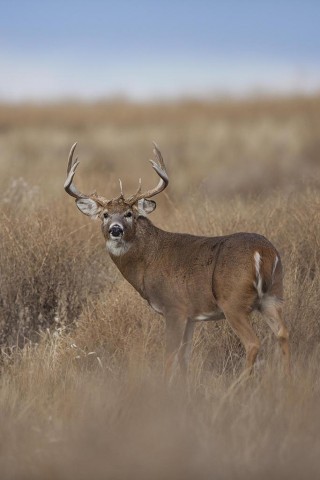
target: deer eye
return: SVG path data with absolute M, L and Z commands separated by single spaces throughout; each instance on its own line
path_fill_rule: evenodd
M 103 215 L 106 220 L 109 216 L 108 212 L 104 212 L 104 214 Z
M 131 213 L 130 211 L 126 213 L 125 216 L 127 218 L 133 217 L 132 216 L 132 211 Z

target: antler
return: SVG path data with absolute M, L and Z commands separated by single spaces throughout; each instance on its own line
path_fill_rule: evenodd
M 150 198 L 156 195 L 164 190 L 167 186 L 169 182 L 168 175 L 162 155 L 156 143 L 153 142 L 154 147 L 153 152 L 158 162 L 158 163 L 153 160 L 150 160 L 153 168 L 157 173 L 160 176 L 160 180 L 158 184 L 155 188 L 142 193 L 141 190 L 141 178 L 140 181 L 139 188 L 135 194 L 126 201 L 132 205 L 142 198 Z
M 150 160 L 153 168 L 161 178 L 158 184 L 155 188 L 142 193 L 141 190 L 141 178 L 139 182 L 139 187 L 135 194 L 125 200 L 120 179 L 120 188 L 121 192 L 119 197 L 113 201 L 122 199 L 122 201 L 130 205 L 132 205 L 142 198 L 150 198 L 156 195 L 165 189 L 169 182 L 168 176 L 162 155 L 155 142 L 153 143 L 154 147 L 153 152 L 156 158 L 157 162 L 153 160 Z M 76 169 L 79 164 L 78 158 L 73 159 L 73 156 L 77 143 L 74 143 L 69 154 L 67 172 L 67 178 L 64 184 L 64 189 L 68 194 L 77 199 L 83 199 L 92 198 L 102 205 L 108 203 L 108 200 L 95 194 L 87 195 L 79 191 L 74 184 L 73 181 Z
M 73 160 L 73 156 L 76 146 L 77 146 L 77 142 L 76 141 L 71 148 L 68 159 L 67 176 L 67 178 L 64 184 L 64 188 L 67 193 L 77 199 L 82 198 L 89 198 L 89 196 L 82 193 L 77 189 L 73 182 L 73 178 L 75 174 L 76 169 L 80 162 L 78 161 L 78 157 L 74 158 Z

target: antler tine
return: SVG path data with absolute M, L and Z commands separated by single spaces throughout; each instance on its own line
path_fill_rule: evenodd
M 139 184 L 138 188 L 136 192 L 136 193 L 132 196 L 135 197 L 141 193 L 142 183 L 142 181 L 140 177 L 139 180 Z
M 77 142 L 75 142 L 72 146 L 69 153 L 68 160 L 67 173 L 68 175 L 74 163 L 76 163 L 78 159 L 78 157 L 77 156 L 75 160 L 73 160 L 73 156 L 75 149 L 77 145 Z
M 153 142 L 153 147 L 154 145 L 153 152 L 157 159 L 161 167 L 165 172 L 166 170 L 166 169 L 162 155 L 160 151 L 156 142 Z
M 79 162 L 77 157 L 73 160 L 73 155 L 76 147 L 77 143 L 78 142 L 74 143 L 70 150 L 69 156 L 68 159 L 67 174 L 67 178 L 64 184 L 64 188 L 67 193 L 77 199 L 82 198 L 88 198 L 88 196 L 80 192 L 75 186 L 73 182 L 73 178 L 75 174 L 76 169 L 80 162 Z
M 153 142 L 154 147 L 153 152 L 158 162 L 153 160 L 149 160 L 153 168 L 160 177 L 160 180 L 158 184 L 155 188 L 142 193 L 141 190 L 141 180 L 140 183 L 139 188 L 135 195 L 132 196 L 129 200 L 131 204 L 135 203 L 139 200 L 143 198 L 150 198 L 156 195 L 164 190 L 167 186 L 169 182 L 168 174 L 166 170 L 165 164 L 161 153 L 156 143 Z
M 124 200 L 123 187 L 121 179 L 119 178 L 120 191 L 120 195 L 113 200 Z
M 120 192 L 121 195 L 119 196 L 123 197 L 123 187 L 121 179 L 119 177 Z

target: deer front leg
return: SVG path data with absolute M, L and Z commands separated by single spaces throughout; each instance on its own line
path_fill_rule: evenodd
M 194 328 L 194 323 L 189 319 L 186 320 L 178 318 L 166 317 L 166 354 L 165 377 L 166 380 L 169 385 L 177 374 L 180 366 L 180 371 L 184 378 L 186 378 L 188 366 L 192 350 L 192 340 Z

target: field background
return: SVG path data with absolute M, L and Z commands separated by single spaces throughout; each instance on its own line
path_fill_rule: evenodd
M 149 479 L 266 478 L 319 478 L 320 418 L 320 324 L 320 96 L 241 100 L 191 101 L 160 103 L 132 103 L 118 100 L 102 103 L 65 103 L 39 106 L 1 104 L 0 109 L 0 207 L 1 224 L 0 277 L 1 368 L 0 387 L 0 470 L 2 479 L 129 478 Z M 244 361 L 244 350 L 226 322 L 197 324 L 187 392 L 176 385 L 169 390 L 162 383 L 164 323 L 122 278 L 107 256 L 99 225 L 81 214 L 63 190 L 68 152 L 76 140 L 80 162 L 75 183 L 87 194 L 95 190 L 109 198 L 118 194 L 119 176 L 127 193 L 135 191 L 140 176 L 145 187 L 152 186 L 156 180 L 149 163 L 154 139 L 161 148 L 171 178 L 167 194 L 159 195 L 157 211 L 150 218 L 161 228 L 204 235 L 217 235 L 240 231 L 255 231 L 267 236 L 281 252 L 285 270 L 285 317 L 290 329 L 293 374 L 290 380 L 284 378 L 276 340 L 258 314 L 252 320 L 263 344 L 253 377 L 248 381 L 238 380 Z

